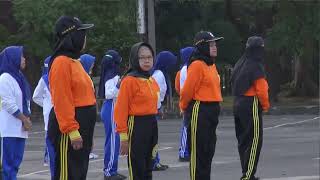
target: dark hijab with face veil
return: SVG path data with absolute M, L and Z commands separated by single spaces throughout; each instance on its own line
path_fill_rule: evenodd
M 254 81 L 260 78 L 264 78 L 266 76 L 263 64 L 264 48 L 264 42 L 262 38 L 257 36 L 253 36 L 248 38 L 245 51 L 241 58 L 239 59 L 235 65 L 231 76 L 232 92 L 234 96 L 239 96 L 244 95 L 249 88 L 253 85 Z

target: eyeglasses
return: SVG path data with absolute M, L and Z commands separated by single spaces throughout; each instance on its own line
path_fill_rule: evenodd
M 139 60 L 148 61 L 149 60 L 153 60 L 153 56 L 147 56 L 145 57 L 138 57 Z

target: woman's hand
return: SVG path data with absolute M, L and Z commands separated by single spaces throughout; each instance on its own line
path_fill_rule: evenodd
M 83 146 L 83 141 L 81 135 L 80 138 L 79 138 L 72 140 L 71 139 L 71 144 L 74 150 L 78 150 L 82 148 Z
M 128 148 L 129 148 L 128 144 L 128 140 L 123 140 L 125 141 L 121 141 L 120 150 L 121 155 L 128 155 Z
M 32 121 L 31 123 L 30 117 L 27 117 L 25 115 L 22 121 L 23 123 L 23 127 L 25 131 L 30 131 L 32 126 Z

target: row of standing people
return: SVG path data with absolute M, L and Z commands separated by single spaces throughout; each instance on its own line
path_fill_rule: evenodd
M 190 178 L 193 180 L 205 180 L 210 179 L 212 161 L 215 151 L 215 147 L 217 139 L 216 134 L 216 129 L 219 121 L 220 107 L 220 103 L 222 99 L 220 85 L 220 77 L 216 68 L 217 46 L 217 42 L 223 39 L 222 37 L 216 37 L 210 32 L 203 31 L 196 34 L 194 41 L 194 50 L 189 50 L 186 48 L 181 50 L 185 52 L 192 51 L 192 53 L 186 60 L 180 71 L 178 71 L 175 81 L 176 90 L 180 97 L 179 105 L 183 116 L 183 123 L 181 140 L 180 155 L 181 158 L 190 156 Z M 233 108 L 236 135 L 238 142 L 238 148 L 242 170 L 241 180 L 255 180 L 259 179 L 255 174 L 262 145 L 262 136 L 263 132 L 262 119 L 262 111 L 267 112 L 270 107 L 268 93 L 268 85 L 263 66 L 263 62 L 264 42 L 262 38 L 257 36 L 252 36 L 247 40 L 244 54 L 237 62 L 233 70 L 230 82 L 232 85 L 232 92 L 235 97 Z
M 61 17 L 56 24 L 56 34 L 58 39 L 54 55 L 46 58 L 44 62 L 43 73 L 34 92 L 32 99 L 37 104 L 43 108 L 43 115 L 45 127 L 45 147 L 44 164 L 50 164 L 51 179 L 58 179 L 84 177 L 83 175 L 69 174 L 68 176 L 67 169 L 70 163 L 78 161 L 75 155 L 80 154 L 84 155 L 88 150 L 88 144 L 83 149 L 83 136 L 79 135 L 84 133 L 86 139 L 90 140 L 93 132 L 94 122 L 92 118 L 88 124 L 85 119 L 88 115 L 86 112 L 92 115 L 95 103 L 89 83 L 88 75 L 90 75 L 96 58 L 87 54 L 80 56 L 80 62 L 73 60 L 85 46 L 85 37 L 83 31 L 77 32 L 85 28 L 90 28 L 92 25 L 81 24 L 80 20 L 67 17 Z M 21 121 L 17 123 L 24 126 L 24 130 L 19 127 L 13 129 L 20 133 L 6 133 L 11 123 L 2 123 L 2 137 L 4 137 L 4 159 L 1 163 L 1 168 L 3 161 L 3 179 L 16 179 L 17 173 L 23 157 L 24 147 L 28 132 L 31 128 L 30 113 L 30 103 L 31 97 L 30 86 L 21 72 L 25 67 L 25 60 L 22 47 L 11 46 L 6 48 L 2 51 L 1 67 L 4 80 L 8 76 L 10 82 L 10 76 L 14 77 L 19 84 L 19 75 L 23 82 L 19 89 L 14 86 L 10 86 L 4 81 L 3 86 L 10 87 L 17 91 L 20 89 L 23 94 L 23 103 L 28 103 L 21 108 L 13 107 L 18 111 L 11 115 L 16 116 L 16 121 L 21 115 Z M 106 136 L 105 145 L 104 170 L 105 179 L 125 179 L 126 177 L 117 173 L 117 165 L 119 153 L 119 134 L 115 132 L 115 123 L 113 119 L 114 104 L 118 93 L 120 78 L 120 73 L 119 66 L 122 58 L 115 50 L 109 50 L 102 59 L 102 66 L 101 79 L 98 93 L 99 97 L 106 99 L 101 110 L 101 118 L 104 124 Z M 10 114 L 10 106 L 16 103 L 9 104 L 9 100 L 13 101 L 13 96 L 16 96 L 15 92 L 9 98 L 5 93 L 5 89 L 1 89 L 3 98 L 1 104 L 5 104 L 5 110 Z M 161 164 L 158 153 L 153 163 L 153 170 L 164 170 L 169 167 Z M 85 88 L 85 94 L 73 89 L 73 85 L 77 86 L 79 82 L 74 82 L 73 75 L 81 79 L 86 86 L 76 88 L 76 89 Z M 81 123 L 86 123 L 90 129 L 83 133 L 79 133 L 80 129 L 72 131 L 72 128 L 76 128 Z M 74 25 L 79 26 L 76 32 L 67 37 L 63 36 L 64 32 Z M 20 143 L 6 142 L 11 139 L 6 137 L 13 134 L 18 137 L 13 139 Z M 74 150 L 84 149 L 81 153 L 68 150 L 70 143 Z M 85 100 L 71 96 L 74 94 L 77 96 L 86 96 Z M 78 103 L 80 107 L 75 108 L 75 112 L 72 112 L 73 105 Z M 28 110 L 28 113 L 20 113 L 19 109 Z M 82 165 L 79 170 L 85 169 L 86 165 Z M 75 164 L 73 170 L 73 172 L 77 170 L 77 166 Z M 14 153 L 10 153 L 11 157 L 15 159 L 9 159 L 9 151 Z M 52 76 L 49 72 L 49 68 L 52 68 Z M 159 64 L 159 69 L 164 68 L 161 64 Z M 158 110 L 162 103 L 158 102 Z M 160 81 L 164 78 L 158 75 Z M 67 161 L 70 157 L 71 160 L 68 165 Z M 86 164 L 86 158 L 81 162 Z M 72 61 L 67 58 L 71 55 Z M 16 78 L 14 73 L 18 74 L 18 78 Z M 78 68 L 81 62 L 82 68 Z M 83 103 L 90 106 L 82 106 Z M 76 118 L 69 116 L 74 114 Z M 54 99 L 50 99 L 52 94 Z M 85 143 L 93 144 L 89 141 Z M 88 74 L 83 73 L 82 69 Z M 20 62 L 18 67 L 14 63 L 18 64 Z M 55 65 L 52 61 L 56 61 Z M 72 143 L 73 139 L 76 143 Z M 59 105 L 54 106 L 55 103 Z
M 59 19 L 56 24 L 55 29 L 56 42 L 53 55 L 46 59 L 44 72 L 42 77 L 37 86 L 34 96 L 34 101 L 44 107 L 44 115 L 47 147 L 49 150 L 50 163 L 51 179 L 59 179 L 63 180 L 68 179 L 86 179 L 89 159 L 89 154 L 92 148 L 93 135 L 96 118 L 96 112 L 95 107 L 96 101 L 93 84 L 90 78 L 79 61 L 77 60 L 80 56 L 81 50 L 85 48 L 86 42 L 86 30 L 92 27 L 92 24 L 82 24 L 79 19 L 64 16 Z M 31 113 L 30 106 L 30 102 L 32 97 L 30 86 L 22 72 L 26 66 L 26 62 L 22 46 L 9 46 L 0 53 L 0 116 L 1 121 L 0 125 L 1 145 L 0 151 L 1 157 L 1 172 L 0 179 L 9 180 L 15 180 L 23 157 L 26 139 L 32 125 L 30 118 Z
M 53 179 L 85 179 L 88 168 L 89 154 L 92 148 L 93 134 L 95 119 L 95 98 L 93 85 L 91 80 L 76 59 L 80 57 L 80 51 L 85 47 L 86 35 L 86 30 L 94 25 L 82 24 L 77 18 L 61 17 L 56 24 L 56 31 L 57 41 L 54 54 L 50 59 L 48 65 L 49 72 L 47 76 L 43 76 L 45 84 L 49 86 L 52 97 L 53 107 L 49 115 L 48 138 L 55 153 L 53 173 Z M 132 47 L 130 55 L 130 67 L 119 84 L 118 76 L 107 76 L 100 79 L 105 83 L 104 94 L 100 88 L 98 94 L 106 97 L 106 83 L 111 81 L 119 89 L 117 102 L 114 102 L 114 96 L 105 101 L 101 113 L 114 119 L 116 123 L 108 121 L 112 128 L 116 128 L 120 139 L 120 152 L 128 155 L 129 179 L 152 179 L 153 163 L 157 153 L 158 143 L 157 115 L 160 107 L 158 101 L 161 97 L 161 92 L 158 84 L 155 80 L 158 76 L 151 77 L 150 71 L 153 67 L 154 59 L 154 54 L 151 46 L 145 43 L 137 43 Z M 187 134 L 183 140 L 189 139 L 182 143 L 179 155 L 182 158 L 190 156 L 190 173 L 191 179 L 210 179 L 211 163 L 214 154 L 216 138 L 215 130 L 217 126 L 220 109 L 219 103 L 222 99 L 220 88 L 220 79 L 216 69 L 214 60 L 217 55 L 216 41 L 223 39 L 214 37 L 210 32 L 200 32 L 195 37 L 194 48 L 186 65 L 187 70 L 181 69 L 179 81 L 177 89 L 180 95 L 180 101 L 179 105 L 184 115 L 183 132 Z M 262 142 L 262 125 L 261 110 L 267 111 L 269 107 L 267 93 L 267 85 L 261 61 L 264 43 L 260 38 L 254 37 L 248 40 L 245 55 L 237 62 L 232 78 L 233 90 L 236 97 L 235 104 L 235 115 L 236 131 L 243 175 L 242 179 L 255 179 L 254 175 Z M 0 111 L 7 119 L 14 120 L 21 136 L 10 138 L 8 123 L 1 123 L 1 133 L 2 139 L 4 163 L 4 174 L 16 176 L 18 168 L 22 160 L 24 146 L 27 133 L 31 126 L 30 115 L 30 96 L 29 86 L 20 70 L 25 67 L 25 59 L 23 58 L 22 47 L 8 47 L 1 53 L 0 80 L 3 88 L 10 87 L 14 90 L 1 89 L 2 105 L 5 111 Z M 12 100 L 18 101 L 18 106 L 13 106 Z M 8 96 L 5 92 L 13 92 L 13 96 Z M 186 151 L 183 147 L 189 147 L 190 155 Z M 10 159 L 5 159 L 14 156 L 14 162 Z M 8 152 L 16 154 L 7 155 Z M 183 75 L 184 70 L 188 73 Z M 109 163 L 108 168 L 112 167 Z

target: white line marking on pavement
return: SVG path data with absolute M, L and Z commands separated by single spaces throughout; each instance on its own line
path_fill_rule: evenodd
M 159 148 L 159 151 L 170 149 L 174 148 L 172 147 L 165 147 L 163 148 Z M 104 149 L 93 149 L 93 151 L 104 151 Z
M 263 180 L 318 180 L 319 178 L 319 176 L 297 176 L 293 177 L 289 177 L 273 178 L 263 178 Z
M 30 132 L 28 133 L 29 135 L 40 134 L 47 132 L 45 131 L 37 131 L 35 132 Z
M 189 167 L 189 162 L 186 162 L 182 163 L 178 163 L 170 164 L 166 164 L 170 167 L 168 168 L 176 168 L 185 167 Z M 239 160 L 232 160 L 230 161 L 214 161 L 213 163 L 217 165 L 220 164 L 227 164 L 237 162 L 239 162 Z M 126 168 L 120 168 L 117 170 L 122 171 L 126 171 L 128 170 L 127 166 Z
M 19 175 L 18 177 L 25 177 L 41 173 L 45 172 L 49 172 L 49 170 L 44 170 L 40 171 L 32 172 L 31 173 Z M 103 159 L 95 159 L 97 160 L 92 160 L 88 162 L 90 163 L 99 162 L 105 160 Z M 170 149 L 174 148 L 172 147 L 162 147 L 164 148 L 159 148 L 159 151 Z M 25 151 L 28 152 L 38 152 L 36 151 Z M 127 157 L 125 156 L 119 156 L 122 157 Z
M 45 133 L 45 131 L 40 131 L 36 132 L 31 132 L 27 134 L 32 135 L 38 134 Z
M 41 153 L 45 151 L 43 151 L 24 151 L 24 153 Z
M 103 159 L 91 160 L 90 163 L 103 161 L 105 159 L 101 158 Z M 166 147 L 162 148 L 159 148 L 159 151 L 170 149 L 174 148 L 172 147 Z M 122 158 L 127 157 L 127 155 L 121 155 L 118 157 Z
M 277 178 L 273 178 L 263 179 L 266 180 L 310 180 L 319 179 L 319 176 L 300 176 L 298 177 L 289 177 Z M 320 118 L 320 116 L 309 119 L 290 123 L 286 123 L 273 126 L 264 128 L 264 130 L 267 130 L 285 126 L 290 125 L 300 124 L 306 122 L 312 121 Z M 41 173 L 48 172 L 50 171 L 48 170 L 40 170 L 42 171 L 37 171 L 26 174 L 19 175 L 18 177 L 25 177 Z M 169 166 L 175 168 L 180 167 L 184 167 L 189 166 L 189 163 L 178 163 L 174 164 L 169 164 Z M 236 161 L 228 161 L 214 162 L 214 164 L 226 164 L 236 162 L 238 162 L 238 160 Z M 29 135 L 36 134 L 40 134 L 46 132 L 44 131 L 38 131 L 40 132 L 35 132 L 29 133 Z M 159 151 L 170 149 L 174 148 L 172 147 L 163 147 L 165 148 L 160 148 Z M 98 159 L 96 160 L 91 160 L 90 163 L 103 161 L 103 159 Z M 126 170 L 129 168 L 119 168 L 120 171 Z M 318 158 L 314 158 L 314 160 L 316 160 L 320 159 L 319 156 Z M 35 151 L 25 151 L 28 152 L 37 152 Z M 97 151 L 102 150 L 100 149 L 96 149 Z M 126 157 L 124 156 L 119 156 L 122 157 Z
M 165 147 L 163 148 L 159 148 L 159 151 L 171 149 L 174 147 Z
M 44 170 L 40 171 L 32 172 L 30 173 L 17 176 L 19 177 L 25 177 L 37 174 L 51 171 L 49 170 Z
M 318 158 L 313 158 L 313 160 L 319 160 L 320 158 L 320 157 L 316 157 Z
M 264 130 L 272 129 L 285 126 L 290 125 L 300 124 L 306 122 L 312 121 L 320 118 L 319 116 L 311 119 L 309 119 L 300 121 L 289 123 L 280 124 L 278 125 L 264 128 Z

